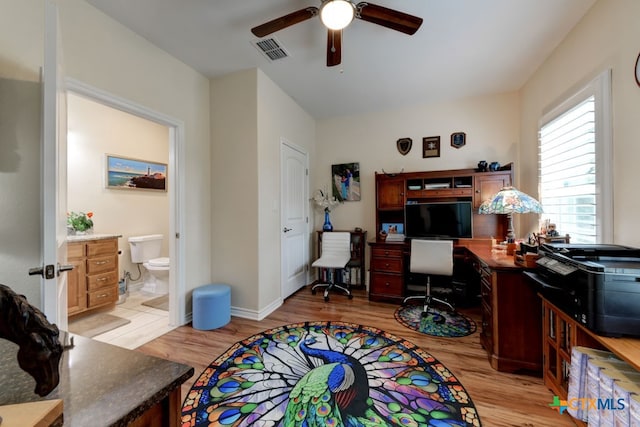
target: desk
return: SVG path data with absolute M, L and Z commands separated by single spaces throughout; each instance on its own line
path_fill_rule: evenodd
M 181 406 L 180 386 L 194 374 L 194 369 L 188 366 L 125 349 L 79 336 L 74 336 L 75 346 L 64 352 L 60 365 L 60 384 L 48 395 L 42 398 L 34 393 L 35 379 L 19 368 L 16 357 L 18 346 L 6 340 L 0 340 L 0 405 L 6 405 L 62 398 L 64 406 L 64 426 L 179 426 Z
M 524 372 L 539 375 L 542 371 L 542 335 L 541 302 L 535 291 L 534 286 L 523 278 L 522 267 L 515 264 L 513 256 L 508 256 L 505 251 L 492 250 L 490 240 L 460 239 L 454 247 L 454 257 L 464 258 L 472 264 L 473 268 L 481 277 L 481 297 L 482 323 L 480 327 L 480 340 L 488 355 L 491 366 L 496 370 L 508 372 Z M 410 252 L 410 245 L 406 243 L 369 242 L 371 249 L 369 300 L 400 303 L 407 294 L 405 269 Z
M 522 268 L 514 264 L 513 256 L 508 256 L 505 251 L 495 251 L 488 243 L 476 244 L 470 241 L 462 244 L 467 250 L 476 270 L 481 275 L 481 301 L 482 321 L 480 335 L 481 344 L 487 352 L 491 366 L 498 371 L 532 373 L 539 376 L 542 371 L 542 329 L 541 302 L 533 285 L 526 281 L 522 273 Z

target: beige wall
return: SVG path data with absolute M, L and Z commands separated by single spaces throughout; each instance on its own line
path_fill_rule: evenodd
M 58 0 L 66 75 L 79 81 L 157 112 L 184 122 L 184 200 L 181 237 L 185 246 L 184 260 L 185 286 L 187 297 L 183 311 L 191 313 L 190 289 L 210 282 L 211 276 L 210 264 L 211 230 L 209 106 L 209 81 L 205 77 L 108 17 L 82 0 Z
M 614 243 L 640 246 L 640 230 L 637 226 L 637 219 L 640 215 L 640 200 L 637 187 L 640 174 L 637 163 L 640 158 L 640 145 L 638 141 L 640 133 L 640 89 L 636 84 L 633 73 L 634 65 L 640 49 L 640 26 L 637 21 L 640 14 L 640 2 L 636 0 L 599 0 L 538 70 L 522 89 L 521 130 L 521 158 L 537 159 L 537 131 L 540 117 L 556 103 L 607 69 L 612 69 L 613 129 Z M 519 172 L 523 190 L 537 195 L 537 165 L 535 161 L 523 162 Z M 536 223 L 528 223 L 529 229 L 535 229 Z
M 212 280 L 229 283 L 232 288 L 232 304 L 235 314 L 251 318 L 262 318 L 279 306 L 282 300 L 280 294 L 280 144 L 281 137 L 312 153 L 315 142 L 315 121 L 260 70 L 254 69 L 235 73 L 211 80 L 212 182 Z
M 496 161 L 502 164 L 513 162 L 517 171 L 519 164 L 518 160 L 519 124 L 518 119 L 519 97 L 517 93 L 506 93 L 444 103 L 418 106 L 401 110 L 325 120 L 318 123 L 318 139 L 312 177 L 312 189 L 330 186 L 331 164 L 360 162 L 361 190 L 361 202 L 346 202 L 332 209 L 331 218 L 334 228 L 347 230 L 359 227 L 367 230 L 369 239 L 375 236 L 375 172 L 381 173 L 383 169 L 387 173 L 469 168 L 475 168 L 479 160 Z M 439 158 L 422 158 L 422 137 L 441 136 L 441 154 Z M 396 140 L 409 136 L 413 141 L 412 150 L 403 157 L 396 148 Z M 457 149 L 450 146 L 450 135 L 455 132 L 466 132 L 466 146 Z M 320 229 L 323 221 L 323 212 L 315 209 L 315 229 Z
M 250 70 L 211 80 L 211 198 L 212 202 L 211 231 L 211 256 L 212 280 L 231 285 L 232 307 L 257 312 L 259 303 L 258 204 L 257 97 L 257 83 L 256 70 Z
M 40 281 L 38 277 L 25 275 L 28 269 L 40 263 L 40 151 L 41 91 L 39 72 L 43 64 L 44 44 L 44 3 L 36 0 L 0 0 L 0 81 L 0 282 L 25 295 L 30 303 L 40 307 Z
M 105 233 L 120 234 L 119 245 L 122 252 L 120 259 L 120 278 L 128 270 L 134 278 L 138 276 L 138 268 L 131 263 L 130 250 L 127 239 L 131 236 L 154 234 L 164 234 L 162 256 L 169 256 L 169 193 L 156 191 L 107 189 L 105 173 L 106 154 L 114 155 L 169 164 L 169 129 L 164 126 L 115 109 L 70 93 L 68 97 L 68 184 L 67 211 L 94 212 L 94 233 Z M 172 183 L 168 183 L 170 192 Z
M 260 311 L 267 310 L 282 301 L 281 294 L 281 262 L 280 241 L 281 237 L 280 186 L 280 170 L 281 138 L 309 153 L 310 165 L 314 158 L 315 136 L 315 120 L 301 108 L 285 93 L 261 71 L 258 71 L 258 166 L 259 222 L 259 262 L 260 292 L 259 305 Z

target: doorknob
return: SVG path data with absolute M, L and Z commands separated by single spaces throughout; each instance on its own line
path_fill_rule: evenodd
M 285 232 L 285 233 L 293 230 L 293 229 L 285 227 L 284 226 L 283 232 Z
M 46 279 L 53 279 L 55 276 L 55 269 L 54 265 L 48 265 L 44 266 L 40 266 L 32 268 L 29 269 L 28 273 L 30 276 L 33 275 L 39 275 L 45 278 Z
M 73 270 L 74 269 L 74 265 L 66 264 L 68 265 L 61 265 L 58 263 L 57 277 L 58 276 L 60 276 L 60 273 Z

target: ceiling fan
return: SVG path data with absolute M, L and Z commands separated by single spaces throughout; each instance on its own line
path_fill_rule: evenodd
M 251 32 L 258 37 L 264 37 L 270 34 L 319 15 L 324 25 L 328 28 L 327 49 L 327 67 L 335 66 L 341 63 L 342 30 L 351 23 L 354 18 L 377 24 L 412 36 L 421 26 L 424 19 L 395 10 L 365 2 L 354 3 L 350 0 L 323 0 L 320 8 L 312 6 L 288 14 L 252 28 Z

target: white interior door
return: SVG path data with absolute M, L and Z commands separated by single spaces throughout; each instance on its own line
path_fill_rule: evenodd
M 308 165 L 307 153 L 283 140 L 281 145 L 281 286 L 283 299 L 289 296 L 308 283 L 307 266 L 309 261 L 308 248 Z
M 49 1 L 45 1 L 45 50 L 43 76 L 42 183 L 41 191 L 42 203 L 42 249 L 44 270 L 41 287 L 43 311 L 49 321 L 63 330 L 67 330 L 67 289 L 66 275 L 63 271 L 66 267 L 66 164 L 67 160 L 66 141 L 66 93 L 64 89 L 64 77 L 62 63 L 62 46 L 56 5 Z

